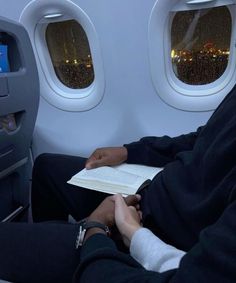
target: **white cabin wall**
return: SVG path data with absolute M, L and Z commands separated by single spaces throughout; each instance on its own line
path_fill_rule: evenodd
M 79 0 L 72 1 L 80 6 L 90 18 L 94 25 L 98 35 L 103 59 L 106 86 L 104 96 L 99 105 L 89 111 L 79 112 L 67 112 L 56 108 L 41 98 L 39 111 L 33 141 L 34 155 L 44 152 L 56 152 L 88 156 L 96 147 L 119 145 L 136 140 L 146 135 L 168 135 L 173 136 L 194 130 L 200 125 L 204 124 L 212 112 L 190 112 L 178 110 L 164 103 L 157 94 L 151 80 L 148 52 L 148 22 L 155 0 L 142 1 L 132 0 L 127 1 L 105 0 L 91 0 L 87 1 Z M 31 1 L 25 0 L 0 0 L 1 7 L 0 14 L 11 19 L 18 20 L 25 5 Z
M 28 0 L 0 0 L 1 9 L 0 10 L 0 16 L 13 20 L 18 21 L 19 18 L 23 8 L 24 7 L 26 6 L 28 2 L 31 2 Z

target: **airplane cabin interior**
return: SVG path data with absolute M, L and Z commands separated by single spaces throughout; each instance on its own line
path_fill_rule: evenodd
M 59 153 L 88 157 L 97 147 L 118 146 L 148 136 L 174 136 L 192 131 L 205 123 L 222 100 L 234 86 L 236 81 L 236 58 L 235 45 L 236 23 L 236 0 L 182 0 L 114 1 L 102 0 L 98 1 L 66 0 L 0 0 L 0 188 L 0 221 L 31 221 L 30 212 L 30 189 L 32 168 L 36 157 L 44 152 Z

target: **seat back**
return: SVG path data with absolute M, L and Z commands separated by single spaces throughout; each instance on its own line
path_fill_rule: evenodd
M 29 151 L 38 108 L 39 98 L 39 83 L 37 69 L 33 51 L 31 45 L 27 32 L 22 25 L 4 18 L 0 18 L 0 221 L 20 206 L 25 206 L 29 200 L 29 182 L 31 166 Z

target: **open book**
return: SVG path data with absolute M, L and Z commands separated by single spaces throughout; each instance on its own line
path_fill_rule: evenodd
M 106 166 L 88 170 L 84 169 L 72 177 L 68 182 L 70 184 L 110 194 L 115 194 L 119 193 L 125 196 L 136 193 L 149 184 L 156 174 L 164 168 L 153 167 L 141 165 L 129 164 L 124 163 L 120 165 L 112 167 Z

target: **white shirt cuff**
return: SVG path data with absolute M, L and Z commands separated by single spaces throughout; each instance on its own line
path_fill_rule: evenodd
M 185 254 L 185 252 L 163 242 L 149 230 L 145 228 L 139 228 L 134 234 L 131 240 L 130 248 L 130 252 L 131 256 L 141 264 L 145 269 L 153 271 L 162 272 L 172 269 L 178 268 L 180 261 Z

